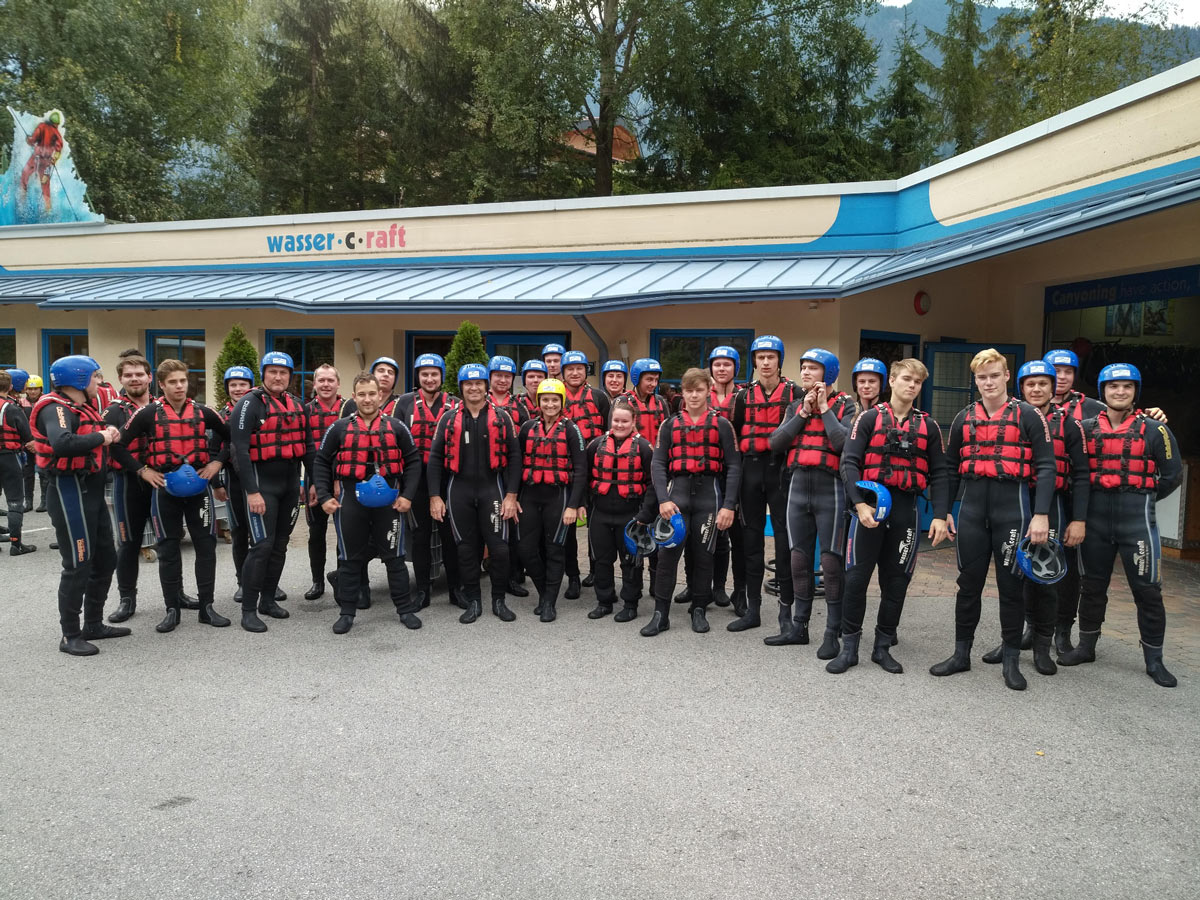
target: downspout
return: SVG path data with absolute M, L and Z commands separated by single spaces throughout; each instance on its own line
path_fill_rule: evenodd
M 599 372 L 604 363 L 609 359 L 609 355 L 606 345 L 601 337 L 592 324 L 585 315 L 575 315 L 574 319 L 581 329 L 587 336 L 598 350 L 598 357 L 595 371 Z

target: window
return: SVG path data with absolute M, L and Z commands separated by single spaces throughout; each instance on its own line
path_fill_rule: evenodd
M 296 367 L 288 390 L 305 401 L 312 397 L 312 373 L 318 366 L 325 364 L 334 364 L 334 332 L 330 330 L 299 330 L 295 331 L 268 331 L 266 337 L 267 350 L 286 353 L 292 357 Z
M 152 376 L 161 362 L 167 359 L 178 359 L 188 366 L 189 388 L 189 397 L 205 403 L 207 382 L 205 334 L 203 330 L 159 331 L 149 330 L 146 334 L 147 357 L 151 365 Z M 159 395 L 156 376 L 153 381 L 152 392 Z
M 405 391 L 412 392 L 416 387 L 412 366 L 417 357 L 424 353 L 435 353 L 443 357 L 447 357 L 456 332 L 452 331 L 446 332 L 406 332 L 406 358 L 403 382 Z
M 749 358 L 749 347 L 755 333 L 749 330 L 656 330 L 651 330 L 650 355 L 662 364 L 664 382 L 678 383 L 683 373 L 689 368 L 695 367 L 706 368 L 710 351 L 719 345 L 729 345 L 737 350 L 741 358 L 741 365 L 734 379 L 739 382 L 748 379 L 753 366 Z
M 489 357 L 497 355 L 509 356 L 516 362 L 518 374 L 522 365 L 531 359 L 541 359 L 541 349 L 548 343 L 558 343 L 570 349 L 567 335 L 563 333 L 549 332 L 520 333 L 499 332 L 486 334 L 486 346 Z
M 15 329 L 0 329 L 0 369 L 10 369 L 16 367 L 16 352 Z
M 920 407 L 931 414 L 944 429 L 949 427 L 957 413 L 969 404 L 977 395 L 970 363 L 975 354 L 991 345 L 1006 357 L 1010 374 L 1009 393 L 1015 391 L 1015 379 L 1019 366 L 1024 360 L 1024 345 L 984 344 L 934 342 L 925 344 L 924 363 L 931 373 L 922 391 Z
M 86 330 L 67 330 L 43 330 L 43 371 L 48 373 L 51 363 L 62 357 L 75 354 L 88 355 L 88 334 Z

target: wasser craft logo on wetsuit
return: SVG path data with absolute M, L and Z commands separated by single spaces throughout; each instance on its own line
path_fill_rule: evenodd
M 313 232 L 282 234 L 267 234 L 266 239 L 269 254 L 290 254 L 371 250 L 406 248 L 406 228 L 394 222 L 386 229 L 376 229 L 359 232 L 352 231 L 339 235 L 334 232 Z
M 910 528 L 906 530 L 904 539 L 899 546 L 898 562 L 902 565 L 907 562 L 915 542 L 914 529 Z
M 1144 576 L 1147 574 L 1149 560 L 1150 558 L 1146 542 L 1139 539 L 1137 542 L 1137 549 L 1133 558 L 1138 576 Z
M 1011 566 L 1013 559 L 1013 554 L 1018 542 L 1018 531 L 1012 528 L 1009 533 L 1009 537 L 1002 547 L 1002 559 L 1005 566 Z

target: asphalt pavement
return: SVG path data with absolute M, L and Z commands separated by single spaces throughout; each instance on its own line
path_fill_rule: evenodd
M 857 667 L 841 677 L 826 674 L 815 647 L 764 647 L 773 622 L 739 635 L 724 630 L 732 612 L 712 611 L 712 633 L 693 635 L 683 606 L 675 606 L 669 634 L 640 638 L 649 603 L 631 624 L 586 619 L 594 595 L 560 603 L 557 623 L 538 623 L 529 600 L 509 600 L 519 619 L 506 625 L 489 614 L 467 627 L 441 591 L 417 632 L 403 628 L 386 598 L 380 565 L 371 567 L 376 601 L 347 636 L 334 636 L 332 595 L 308 603 L 303 522 L 297 530 L 283 584 L 292 616 L 257 636 L 237 627 L 229 548 L 219 547 L 218 610 L 236 619 L 229 629 L 200 626 L 193 611 L 172 635 L 154 632 L 162 610 L 154 564 L 141 565 L 142 600 L 129 638 L 100 642 L 100 656 L 80 660 L 57 652 L 56 564 L 45 515 L 33 514 L 25 540 L 43 545 L 35 555 L 0 558 L 0 601 L 7 613 L 0 682 L 6 707 L 0 747 L 0 897 L 39 898 L 701 898 L 748 897 L 1195 898 L 1200 892 L 1200 789 L 1196 750 L 1200 729 L 1200 669 L 1171 657 L 1174 633 L 1197 643 L 1198 618 L 1168 619 L 1167 658 L 1180 687 L 1162 690 L 1147 677 L 1135 642 L 1105 635 L 1094 664 L 1040 677 L 1024 654 L 1028 691 L 1007 691 L 998 668 L 978 662 L 999 636 L 995 602 L 986 602 L 970 673 L 935 679 L 926 670 L 953 650 L 953 583 L 953 551 L 923 553 L 895 652 L 906 673 L 892 677 L 870 662 L 868 636 Z M 818 600 L 814 636 L 824 624 Z

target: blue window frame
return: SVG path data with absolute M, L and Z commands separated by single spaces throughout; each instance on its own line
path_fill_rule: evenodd
M 312 397 L 312 376 L 315 369 L 324 364 L 334 365 L 334 331 L 319 329 L 290 329 L 286 330 L 267 330 L 266 335 L 266 348 L 268 352 L 274 351 L 287 353 L 292 357 L 295 367 L 288 390 L 305 401 Z
M 0 329 L 0 369 L 8 369 L 16 367 L 16 350 L 15 329 Z
M 741 358 L 741 366 L 735 376 L 735 381 L 740 382 L 748 379 L 752 365 L 749 356 L 749 347 L 754 337 L 754 331 L 739 329 L 678 330 L 652 329 L 650 335 L 650 355 L 663 365 L 663 382 L 678 383 L 682 375 L 690 367 L 706 368 L 709 354 L 713 348 L 722 345 L 732 346 L 738 351 Z
M 416 358 L 423 353 L 436 353 L 445 358 L 448 354 L 456 331 L 408 331 L 405 338 L 404 389 L 409 392 L 415 390 L 416 385 L 412 365 Z
M 488 332 L 485 337 L 488 356 L 503 355 L 513 358 L 519 371 L 521 366 L 530 359 L 541 359 L 541 349 L 548 343 L 558 343 L 570 350 L 569 335 L 559 332 Z
M 42 370 L 48 373 L 52 362 L 64 356 L 77 354 L 87 355 L 89 346 L 88 333 L 86 329 L 42 329 L 42 357 L 43 361 Z
M 932 342 L 925 345 L 924 362 L 930 373 L 922 391 L 921 408 L 931 414 L 944 429 L 949 427 L 957 413 L 969 404 L 977 394 L 969 364 L 976 353 L 992 346 L 1007 358 L 1011 377 L 1009 391 L 1015 390 L 1015 377 L 1018 369 L 1025 359 L 1025 345 L 948 342 Z
M 206 402 L 207 377 L 205 332 L 200 329 L 177 330 L 146 330 L 146 350 L 153 374 L 159 364 L 165 359 L 177 359 L 188 365 L 189 387 L 189 396 L 201 402 Z M 155 377 L 152 384 L 152 392 L 156 395 L 160 393 Z

